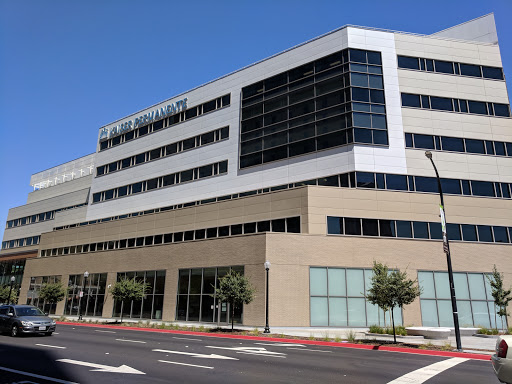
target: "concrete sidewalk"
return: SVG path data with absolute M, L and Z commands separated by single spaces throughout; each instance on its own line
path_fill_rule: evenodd
M 311 337 L 318 338 L 340 339 L 347 340 L 352 333 L 355 337 L 355 340 L 364 340 L 393 341 L 393 335 L 365 335 L 369 328 L 333 328 L 311 327 L 274 327 L 270 326 L 270 335 L 275 337 L 294 336 L 307 338 Z M 475 352 L 485 354 L 494 354 L 497 336 L 489 337 L 467 336 L 461 336 L 461 343 L 463 351 L 468 352 Z M 205 329 L 218 328 L 217 324 L 211 323 L 169 322 L 164 322 L 156 320 L 143 320 L 123 318 L 123 323 L 145 323 L 154 324 L 158 326 L 164 323 L 167 325 L 176 325 L 183 328 L 190 328 L 190 331 L 198 331 L 199 326 Z M 397 336 L 397 342 L 418 345 L 431 343 L 435 345 L 444 346 L 448 343 L 455 349 L 456 345 L 455 337 L 451 336 L 446 339 L 426 339 L 421 336 Z M 84 315 L 83 320 L 87 322 L 94 322 L 98 321 L 98 324 L 111 324 L 119 321 L 119 318 L 105 318 L 85 317 Z M 252 327 L 235 324 L 235 329 L 240 330 L 251 331 L 256 329 L 263 333 L 265 327 Z M 66 316 L 66 320 L 77 321 L 77 316 Z M 224 324 L 218 327 L 224 329 L 230 329 L 231 325 Z

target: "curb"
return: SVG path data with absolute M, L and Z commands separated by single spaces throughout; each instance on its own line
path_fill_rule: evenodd
M 202 332 L 186 331 L 162 329 L 146 328 L 99 324 L 89 324 L 69 322 L 58 322 L 56 324 L 87 327 L 139 331 L 143 332 L 164 333 L 201 336 L 210 337 L 215 337 L 233 339 L 268 341 L 297 344 L 317 345 L 324 346 L 382 351 L 434 356 L 451 357 L 458 357 L 476 360 L 491 360 L 491 356 L 482 354 L 446 351 L 424 350 L 398 347 L 378 346 L 360 344 L 332 342 L 312 340 L 304 340 L 257 336 L 241 335 L 217 334 Z

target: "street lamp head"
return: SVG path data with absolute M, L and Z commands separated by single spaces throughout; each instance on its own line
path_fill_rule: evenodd
M 12 275 L 10 279 L 11 283 L 14 283 L 15 279 L 14 275 L 13 277 Z
M 264 264 L 266 270 L 268 270 L 270 267 L 271 263 L 267 260 Z
M 425 151 L 425 155 L 428 159 L 432 159 L 432 153 L 429 151 Z
M 87 278 L 88 278 L 89 274 L 89 272 L 87 271 L 84 272 L 84 277 Z

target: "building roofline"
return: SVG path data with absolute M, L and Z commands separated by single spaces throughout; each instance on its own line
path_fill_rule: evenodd
M 434 35 L 442 31 L 435 32 L 432 34 L 421 34 L 374 27 L 368 27 L 349 24 L 345 25 L 296 45 L 238 69 L 202 84 L 183 92 L 144 108 L 106 124 L 102 125 L 99 130 L 126 119 L 130 116 L 138 114 L 155 107 L 160 104 L 185 95 L 186 93 L 194 91 L 200 88 L 237 73 L 251 67 L 259 64 L 307 44 L 347 28 L 353 28 L 384 32 L 409 35 L 413 36 L 434 38 L 442 40 L 456 41 L 460 42 L 471 43 L 482 45 L 493 45 L 495 44 L 473 41 L 438 36 Z M 467 21 L 458 25 L 464 24 L 489 15 L 487 14 L 472 20 Z M 444 30 L 447 30 L 456 26 L 451 27 Z

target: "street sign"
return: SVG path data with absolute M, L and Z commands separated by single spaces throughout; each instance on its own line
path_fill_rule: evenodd
M 80 290 L 79 295 L 80 298 L 83 297 L 83 291 L 81 291 Z

